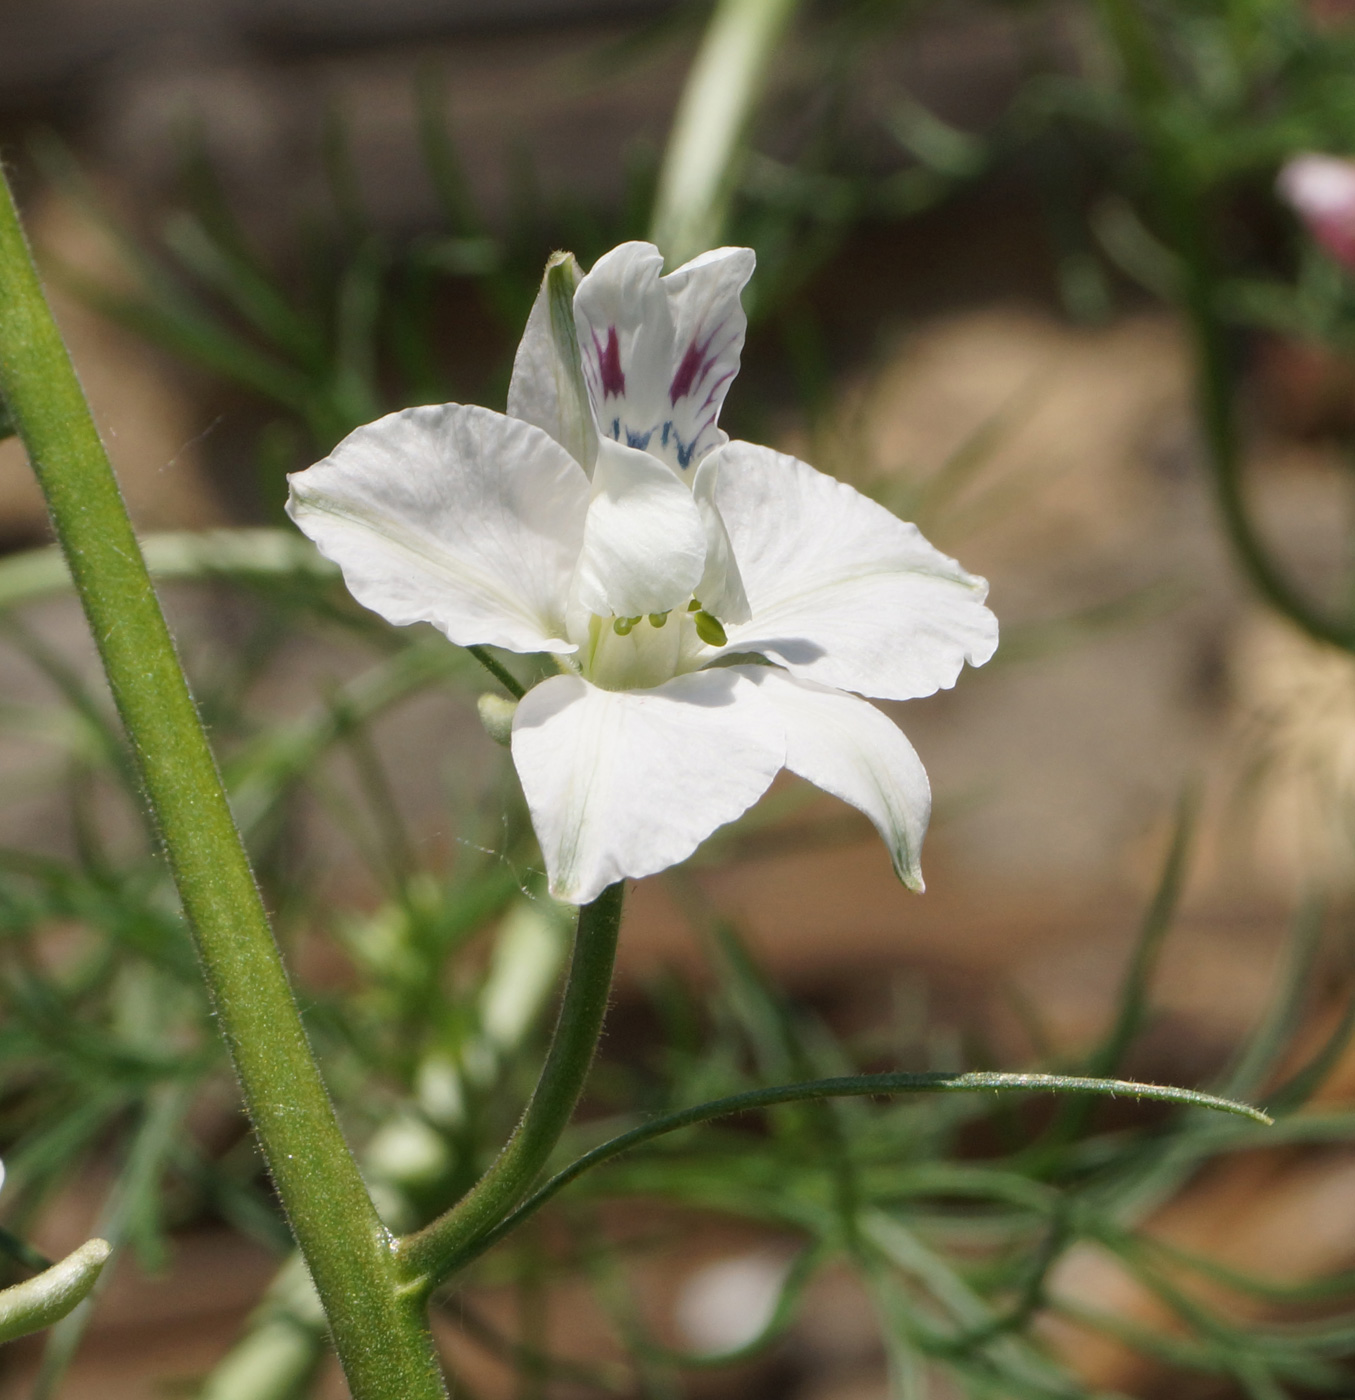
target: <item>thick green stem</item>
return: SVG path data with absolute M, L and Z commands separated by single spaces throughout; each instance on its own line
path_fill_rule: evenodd
M 457 1205 L 419 1232 L 400 1241 L 398 1248 L 411 1287 L 426 1295 L 477 1250 L 477 1241 L 495 1229 L 529 1192 L 572 1117 L 593 1059 L 607 1007 L 623 904 L 624 884 L 618 881 L 580 910 L 571 963 L 557 1023 L 538 1084 L 513 1135 L 488 1171 Z
M 392 1241 L 377 1217 L 342 1135 L 313 1057 L 210 750 L 104 450 L 41 289 L 6 184 L 0 178 L 0 392 L 26 446 L 98 647 L 197 945 L 212 998 L 269 1168 L 323 1302 L 354 1400 L 441 1400 L 445 1392 L 422 1310 L 398 1285 Z

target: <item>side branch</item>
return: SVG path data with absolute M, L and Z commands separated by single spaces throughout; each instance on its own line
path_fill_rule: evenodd
M 595 1053 L 607 1005 L 623 904 L 624 882 L 616 882 L 580 910 L 571 964 L 557 1022 L 538 1084 L 513 1135 L 480 1181 L 452 1208 L 422 1230 L 399 1241 L 396 1246 L 412 1296 L 425 1297 L 465 1260 L 483 1252 L 477 1242 L 506 1233 L 502 1220 L 523 1198 L 539 1175 L 573 1115 Z

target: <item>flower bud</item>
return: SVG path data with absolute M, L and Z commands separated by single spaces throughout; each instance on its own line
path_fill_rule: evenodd
M 477 708 L 482 723 L 486 731 L 495 742 L 506 747 L 510 746 L 513 720 L 518 701 L 493 693 L 486 692 L 478 697 Z

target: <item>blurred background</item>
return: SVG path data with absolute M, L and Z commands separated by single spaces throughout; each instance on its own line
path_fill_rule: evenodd
M 790 1397 L 794 1400 L 1355 1395 L 1355 971 L 1350 954 L 1355 825 L 1354 278 L 1341 240 L 1276 194 L 1279 171 L 1305 151 L 1355 156 L 1355 6 L 1311 0 L 207 0 L 0 0 L 0 151 L 202 703 L 331 1087 L 388 1223 L 408 1229 L 453 1200 L 494 1153 L 529 1090 L 569 929 L 547 901 L 513 773 L 474 713 L 489 676 L 429 630 L 394 631 L 354 606 L 281 515 L 286 477 L 380 412 L 423 401 L 503 404 L 513 351 L 548 253 L 653 236 L 677 259 L 726 241 L 757 248 L 748 343 L 723 426 L 801 457 L 878 498 L 990 582 L 1003 645 L 951 692 L 890 709 L 926 762 L 937 798 L 921 897 L 903 891 L 865 818 L 789 779 L 680 869 L 640 884 L 626 916 L 611 1025 L 570 1155 L 647 1115 L 755 1085 L 862 1069 L 1024 1068 L 1124 1074 L 1248 1097 L 1278 1113 L 1272 1130 L 1162 1106 L 936 1098 L 786 1109 L 687 1132 L 592 1173 L 446 1294 L 436 1318 L 456 1396 Z M 120 1255 L 94 1305 L 0 1357 L 0 1396 L 289 1400 L 345 1393 L 243 1118 L 77 605 L 67 593 L 21 444 L 0 440 L 0 1058 L 0 1266 L 9 1282 L 99 1231 Z

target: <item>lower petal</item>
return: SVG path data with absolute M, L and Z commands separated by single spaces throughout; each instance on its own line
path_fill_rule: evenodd
M 914 748 L 895 724 L 872 704 L 857 697 L 793 677 L 769 666 L 734 667 L 759 687 L 760 696 L 785 727 L 786 767 L 816 786 L 858 808 L 871 819 L 889 849 L 896 873 L 908 888 L 921 892 L 920 850 L 930 816 L 931 798 L 928 777 Z
M 781 726 L 762 702 L 761 688 L 734 667 L 684 675 L 648 691 L 604 691 L 571 674 L 552 678 L 531 690 L 518 706 L 513 727 L 512 752 L 547 867 L 552 895 L 571 903 L 587 903 L 614 881 L 653 874 L 685 860 L 712 831 L 738 817 L 762 795 L 785 760 Z

